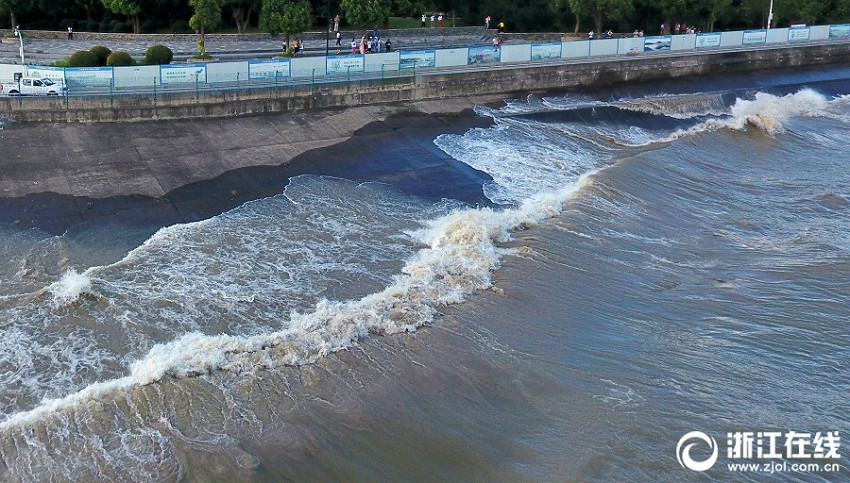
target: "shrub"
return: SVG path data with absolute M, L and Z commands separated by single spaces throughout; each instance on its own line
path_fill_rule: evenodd
M 68 60 L 55 60 L 51 65 L 51 66 L 56 67 L 70 67 L 69 62 Z
M 128 31 L 126 22 L 117 19 L 110 22 L 109 27 L 109 32 L 123 32 Z
M 189 33 L 193 32 L 193 30 L 187 21 L 183 20 L 177 20 L 172 23 L 170 28 L 172 32 L 177 33 Z
M 167 47 L 163 45 L 155 45 L 147 49 L 145 56 L 145 63 L 151 65 L 170 64 L 173 58 L 173 52 Z
M 70 67 L 94 67 L 99 65 L 97 56 L 90 51 L 77 51 L 69 58 L 68 63 Z
M 130 66 L 135 64 L 134 60 L 128 52 L 124 51 L 117 51 L 110 54 L 107 59 L 106 64 L 108 66 Z
M 98 65 L 102 66 L 106 65 L 107 60 L 112 52 L 109 48 L 101 45 L 96 45 L 91 48 L 90 51 L 92 53 L 97 57 L 98 61 Z

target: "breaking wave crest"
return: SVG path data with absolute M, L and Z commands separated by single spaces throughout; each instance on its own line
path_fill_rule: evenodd
M 830 109 L 837 100 L 830 101 L 825 96 L 810 89 L 803 89 L 796 93 L 781 96 L 760 92 L 752 100 L 738 99 L 730 109 L 730 114 L 724 117 L 709 119 L 686 129 L 680 129 L 665 137 L 644 143 L 642 145 L 671 142 L 684 137 L 691 136 L 701 133 L 727 129 L 739 131 L 744 131 L 751 127 L 772 136 L 784 133 L 788 119 L 797 116 L 842 118 Z
M 72 409 L 87 401 L 109 398 L 113 392 L 154 383 L 166 377 L 182 378 L 195 377 L 215 371 L 251 371 L 261 368 L 309 364 L 329 354 L 350 348 L 369 334 L 390 334 L 415 330 L 433 319 L 438 307 L 459 302 L 471 293 L 490 287 L 492 282 L 491 272 L 497 268 L 504 249 L 498 245 L 508 240 L 511 232 L 528 228 L 560 213 L 563 204 L 586 184 L 589 173 L 561 190 L 533 197 L 515 208 L 501 211 L 487 208 L 457 210 L 425 223 L 423 228 L 410 232 L 412 237 L 426 246 L 415 253 L 390 285 L 380 291 L 355 300 L 345 301 L 320 300 L 311 312 L 292 312 L 288 327 L 282 330 L 251 336 L 221 334 L 207 335 L 196 332 L 185 334 L 169 342 L 155 345 L 140 359 L 130 364 L 129 373 L 122 377 L 93 383 L 78 391 L 60 398 L 46 398 L 35 408 L 13 414 L 0 425 L 4 429 L 33 423 L 54 413 Z M 84 274 L 69 271 L 51 292 L 64 301 L 74 301 L 80 294 L 91 290 L 91 280 Z M 171 227 L 155 239 L 160 241 L 181 228 Z M 137 252 L 128 255 L 129 260 L 138 256 Z

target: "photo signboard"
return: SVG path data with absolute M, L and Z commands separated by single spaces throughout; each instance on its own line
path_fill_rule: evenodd
M 850 24 L 843 24 L 841 25 L 830 25 L 829 30 L 829 39 L 845 39 L 850 38 Z
M 365 55 L 354 54 L 356 55 L 333 55 L 327 57 L 326 69 L 328 74 L 336 74 L 354 72 L 363 72 L 365 68 Z
M 174 84 L 199 82 L 206 83 L 207 77 L 206 64 L 186 64 L 160 65 L 160 84 Z
M 69 68 L 65 69 L 65 78 L 69 86 L 98 87 L 106 87 L 111 86 L 114 80 L 112 67 L 80 67 L 76 68 Z
M 287 59 L 271 59 L 267 60 L 252 60 L 248 61 L 248 78 L 252 80 L 259 79 L 263 79 L 286 78 L 290 77 L 291 67 L 291 62 Z
M 562 46 L 561 42 L 554 42 L 552 43 L 540 43 L 531 45 L 531 60 L 536 61 L 560 59 L 562 52 Z
M 810 39 L 810 28 L 807 26 L 791 26 L 788 31 L 788 42 L 801 41 L 806 41 Z
M 644 52 L 667 51 L 671 50 L 672 40 L 672 36 L 655 36 L 651 37 L 646 37 L 644 43 Z
M 436 54 L 435 50 L 401 51 L 399 59 L 399 68 L 403 69 L 420 68 L 435 67 Z
M 701 33 L 697 35 L 696 40 L 696 48 L 706 48 L 719 47 L 721 43 L 722 34 L 718 32 L 716 33 Z
M 27 65 L 27 75 L 33 77 L 37 77 L 41 78 L 46 77 L 54 81 L 65 82 L 66 77 L 65 72 L 65 68 Z
M 767 37 L 767 31 L 763 29 L 761 30 L 744 30 L 743 35 L 742 44 L 745 45 L 762 44 L 766 43 Z
M 501 51 L 498 49 L 491 46 L 484 47 L 472 47 L 468 48 L 467 63 L 469 65 L 477 64 L 494 63 L 499 62 L 501 58 Z

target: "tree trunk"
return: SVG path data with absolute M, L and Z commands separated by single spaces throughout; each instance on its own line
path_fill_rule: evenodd
M 574 34 L 577 35 L 579 34 L 580 28 L 580 17 L 578 13 L 574 13 L 576 22 L 575 23 L 575 27 Z
M 133 26 L 133 30 L 134 34 L 139 34 L 140 32 L 140 20 L 138 15 L 134 15 L 132 16 Z
M 17 25 L 16 17 L 14 11 L 10 11 L 11 29 L 15 29 Z
M 594 17 L 596 28 L 597 33 L 601 34 L 603 27 L 604 16 L 601 10 L 597 9 L 594 13 Z
M 201 24 L 200 29 L 200 40 L 201 44 L 200 53 L 202 55 L 204 55 L 206 51 L 205 40 L 205 31 L 204 26 L 205 25 Z

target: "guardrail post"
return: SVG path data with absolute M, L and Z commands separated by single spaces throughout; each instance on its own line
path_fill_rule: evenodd
M 280 96 L 279 85 L 279 79 L 280 71 L 275 70 L 275 93 L 277 98 L 281 97 Z
M 240 97 L 241 91 L 240 78 L 240 74 L 238 71 L 236 76 L 237 86 L 237 100 L 239 100 L 242 98 Z
M 382 62 L 381 67 L 381 78 L 382 84 L 385 79 L 384 74 L 384 72 L 385 66 Z
M 200 102 L 199 101 L 199 75 L 197 74 L 195 74 L 195 85 L 196 103 Z
M 156 107 L 157 97 L 157 79 L 155 76 L 153 79 L 153 104 L 154 108 Z
M 114 87 L 114 79 L 110 79 L 110 107 L 114 109 L 114 91 L 113 93 Z

